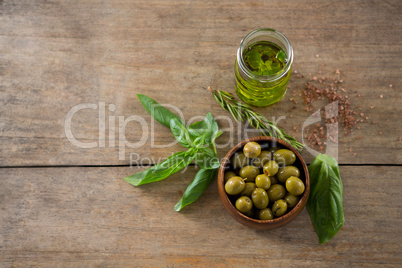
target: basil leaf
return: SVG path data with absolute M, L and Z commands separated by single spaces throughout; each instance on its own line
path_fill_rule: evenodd
M 279 61 L 284 62 L 286 58 L 286 55 L 283 50 L 281 50 L 277 53 L 276 57 Z
M 195 139 L 193 142 L 194 146 L 198 148 L 203 146 L 204 144 L 205 146 L 205 136 L 200 136 L 196 138 Z
M 217 138 L 223 134 L 223 131 L 218 131 L 215 133 L 214 134 L 211 138 L 211 142 L 214 142 L 216 139 Z
M 157 121 L 163 125 L 169 128 L 170 126 L 170 120 L 172 119 L 176 119 L 180 121 L 178 122 L 182 122 L 181 118 L 167 109 L 151 98 L 145 95 L 139 94 L 137 94 L 137 96 L 140 101 L 149 114 Z
M 190 204 L 196 200 L 205 192 L 209 185 L 214 179 L 217 173 L 218 169 L 200 169 L 193 180 L 189 185 L 183 195 L 181 199 L 175 206 L 175 211 L 179 211 L 184 207 Z
M 211 143 L 220 135 L 219 132 L 218 124 L 217 123 L 210 112 L 209 112 L 203 121 L 198 121 L 190 125 L 188 128 L 193 138 L 194 138 L 201 136 L 205 136 L 205 141 L 204 139 L 205 144 L 209 144 Z
M 177 141 L 183 146 L 187 148 L 189 148 L 193 146 L 193 142 L 191 140 L 190 135 L 188 131 L 178 119 L 174 118 L 170 120 L 170 128 Z
M 195 155 L 194 151 L 191 149 L 186 152 L 178 152 L 170 156 L 164 161 L 156 165 L 149 168 L 142 172 L 124 178 L 126 181 L 135 186 L 139 186 L 140 185 L 158 181 L 162 180 L 166 178 L 172 174 L 182 169 L 190 163 L 194 159 Z
M 251 50 L 251 51 L 247 53 L 247 61 L 252 69 L 259 69 L 260 67 L 263 63 L 262 58 L 261 60 L 261 55 L 255 50 Z
M 319 154 L 308 168 L 310 177 L 311 186 L 310 195 L 307 204 L 307 208 L 319 239 L 320 244 L 327 242 L 338 232 L 345 222 L 343 210 L 343 187 L 339 172 L 339 168 L 338 164 L 334 158 L 330 156 L 322 154 Z
M 219 167 L 220 165 L 219 159 L 212 149 L 208 147 L 203 147 L 199 148 L 196 154 L 195 159 L 196 164 L 205 169 L 214 169 Z
M 205 128 L 203 127 L 204 121 L 203 119 L 202 121 L 198 121 L 192 124 L 187 128 L 192 131 L 191 133 L 196 136 L 200 136 L 204 133 L 202 133 L 198 130 Z

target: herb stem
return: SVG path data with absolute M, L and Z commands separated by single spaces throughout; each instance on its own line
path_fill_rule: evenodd
M 229 112 L 237 122 L 243 122 L 243 120 L 247 121 L 252 127 L 260 131 L 260 135 L 275 137 L 283 140 L 287 142 L 296 149 L 301 152 L 303 149 L 304 145 L 296 140 L 297 139 L 287 134 L 272 121 L 269 120 L 262 115 L 252 110 L 251 106 L 237 101 L 231 93 L 219 90 L 212 89 L 211 87 L 208 87 L 207 91 L 211 92 L 214 98 L 220 105 L 224 109 Z

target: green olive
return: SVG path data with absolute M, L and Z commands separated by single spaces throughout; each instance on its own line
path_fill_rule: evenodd
M 236 153 L 231 159 L 231 162 L 233 166 L 234 169 L 241 168 L 246 165 L 248 165 L 249 159 L 245 156 L 243 152 L 238 152 L 240 153 Z
M 295 153 L 288 149 L 280 149 L 273 154 L 273 159 L 278 162 L 281 166 L 286 166 L 291 165 L 296 161 L 296 157 Z
M 242 196 L 236 200 L 235 205 L 235 206 L 240 212 L 245 213 L 251 210 L 251 209 L 253 205 L 252 201 L 249 197 L 245 196 Z
M 265 208 L 261 210 L 260 210 L 258 214 L 260 220 L 270 220 L 274 218 L 272 211 L 270 208 Z
M 271 185 L 278 184 L 279 184 L 279 181 L 276 176 L 270 176 L 269 179 L 270 177 Z
M 246 184 L 245 182 L 245 187 L 241 193 L 240 194 L 240 195 L 245 196 L 251 197 L 252 192 L 257 188 L 255 183 L 253 182 L 247 182 Z
M 270 202 L 277 201 L 275 200 L 281 199 L 285 197 L 286 191 L 285 187 L 280 184 L 274 184 L 269 188 L 267 192 L 269 199 Z
M 261 146 L 256 142 L 249 142 L 244 146 L 243 151 L 244 155 L 249 158 L 254 158 L 259 156 L 261 152 Z
M 245 183 L 241 177 L 236 176 L 231 178 L 226 182 L 225 187 L 225 189 L 226 193 L 230 195 L 234 195 L 238 194 L 243 191 L 243 190 L 245 187 Z
M 258 167 L 253 166 L 249 165 L 242 168 L 239 173 L 240 177 L 244 178 L 248 182 L 256 181 L 255 180 L 256 176 L 260 174 L 260 171 Z
M 231 171 L 227 171 L 226 173 L 225 171 L 224 177 L 224 181 L 225 183 L 231 178 L 235 176 L 237 176 L 235 172 Z
M 292 208 L 296 206 L 300 199 L 300 197 L 299 196 L 295 196 L 289 193 L 287 193 L 284 199 L 286 202 L 289 208 Z
M 278 171 L 279 167 L 277 162 L 275 161 L 270 160 L 264 165 L 263 170 L 266 175 L 271 177 L 272 176 L 276 175 L 276 174 Z
M 253 192 L 251 196 L 254 206 L 258 209 L 262 209 L 267 207 L 269 202 L 267 193 L 264 189 L 260 188 L 256 188 Z
M 276 175 L 279 181 L 283 183 L 285 183 L 287 178 L 292 177 L 290 176 L 300 177 L 300 172 L 298 168 L 294 166 L 285 166 L 279 169 L 277 174 Z
M 271 152 L 264 150 L 265 151 L 261 151 L 260 155 L 257 157 L 253 159 L 253 165 L 254 165 L 260 168 L 264 168 L 263 167 L 268 161 L 272 159 L 272 157 Z
M 298 177 L 290 176 L 286 181 L 286 188 L 288 192 L 295 196 L 300 195 L 304 192 L 305 188 L 305 186 L 301 179 L 297 178 Z
M 279 217 L 285 214 L 287 210 L 287 203 L 282 199 L 278 199 L 280 200 L 275 201 L 272 207 L 272 211 L 275 216 L 278 217 Z
M 255 214 L 254 208 L 251 208 L 250 210 L 245 213 L 242 213 L 246 216 L 252 218 L 254 218 L 254 214 Z
M 265 174 L 261 174 L 257 176 L 255 180 L 255 185 L 259 188 L 263 188 L 264 190 L 268 190 L 270 188 L 271 184 L 270 178 L 266 175 Z

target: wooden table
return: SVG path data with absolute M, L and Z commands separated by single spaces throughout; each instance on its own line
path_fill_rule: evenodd
M 390 267 L 402 265 L 401 170 L 402 161 L 401 116 L 402 1 L 163 1 L 159 0 L 137 1 L 26 1 L 0 0 L 0 175 L 0 259 L 2 267 L 137 266 L 277 266 L 373 266 Z M 239 225 L 223 208 L 214 182 L 200 199 L 178 213 L 172 209 L 196 173 L 195 165 L 158 183 L 133 188 L 122 178 L 145 169 L 141 164 L 152 164 L 183 148 L 178 145 L 166 146 L 175 141 L 168 128 L 155 124 L 136 98 L 136 93 L 146 94 L 162 103 L 176 106 L 187 120 L 213 112 L 225 134 L 218 140 L 220 157 L 245 136 L 244 129 L 233 120 L 223 119 L 228 115 L 205 89 L 209 86 L 234 93 L 234 61 L 239 42 L 249 31 L 262 27 L 273 28 L 285 33 L 294 48 L 294 71 L 286 97 L 275 105 L 257 110 L 269 118 L 286 116 L 278 125 L 301 140 L 301 126 L 314 111 L 305 111 L 301 93 L 307 80 L 323 76 L 339 78 L 361 120 L 350 135 L 339 134 L 338 158 L 344 189 L 345 226 L 330 242 L 320 245 L 306 209 L 290 224 L 272 231 L 258 231 Z M 314 157 L 306 149 L 303 154 L 309 164 Z M 295 110 L 291 99 L 293 91 L 298 102 Z M 125 147 L 125 141 L 136 144 L 137 148 Z M 135 121 L 123 124 L 131 116 Z

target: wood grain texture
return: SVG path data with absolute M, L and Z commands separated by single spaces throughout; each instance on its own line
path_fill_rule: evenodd
M 401 1 L 259 1 L 222 1 L 158 0 L 138 1 L 104 0 L 90 1 L 0 0 L 0 267 L 55 266 L 71 267 L 152 266 L 185 267 L 190 265 L 227 267 L 266 266 L 340 267 L 349 266 L 395 267 L 402 265 L 400 174 L 402 161 L 401 82 L 402 64 Z M 301 140 L 301 125 L 315 111 L 305 112 L 300 94 L 308 78 L 324 76 L 341 79 L 354 107 L 364 119 L 348 138 L 340 135 L 339 162 L 350 166 L 340 166 L 344 189 L 345 227 L 329 242 L 320 246 L 306 209 L 286 227 L 271 231 L 258 231 L 239 225 L 222 207 L 215 182 L 197 202 L 178 213 L 172 209 L 195 174 L 194 166 L 161 182 L 136 188 L 121 178 L 144 169 L 143 167 L 51 167 L 57 165 L 118 165 L 156 163 L 181 148 L 175 141 L 168 129 L 153 122 L 134 94 L 146 94 L 164 104 L 175 105 L 188 121 L 212 111 L 225 133 L 218 141 L 218 154 L 222 158 L 233 145 L 257 133 L 248 133 L 222 110 L 205 89 L 209 86 L 234 93 L 233 69 L 236 51 L 240 41 L 249 31 L 269 26 L 282 32 L 290 39 L 295 54 L 293 70 L 306 77 L 292 76 L 286 98 L 273 106 L 256 110 L 273 120 L 285 116 L 278 125 Z M 72 119 L 71 129 L 77 141 L 98 144 L 93 148 L 79 148 L 66 138 L 65 121 L 71 108 L 90 103 L 94 108 L 79 110 Z M 130 117 L 144 122 L 129 122 L 124 131 L 119 131 L 119 124 Z M 99 111 L 105 105 L 104 131 L 100 132 Z M 123 141 L 136 143 L 145 137 L 145 143 L 134 148 L 125 148 Z M 294 111 L 290 98 L 294 91 L 298 103 Z M 312 161 L 312 155 L 304 151 L 306 162 Z M 21 168 L 21 166 L 51 166 L 47 168 Z M 317 101 L 316 110 L 326 104 Z
M 257 231 L 237 223 L 224 209 L 219 197 L 215 180 L 200 199 L 179 213 L 173 210 L 174 205 L 195 173 L 194 167 L 155 184 L 132 187 L 121 178 L 140 169 L 126 168 L 37 168 L 1 169 L 0 208 L 0 260 L 3 267 L 19 267 L 34 266 L 53 267 L 60 264 L 64 267 L 77 266 L 169 266 L 180 267 L 189 265 L 230 267 L 259 266 L 311 266 L 329 267 L 338 266 L 376 266 L 393 267 L 402 264 L 401 239 L 402 224 L 401 213 L 401 185 L 399 179 L 400 167 L 340 167 L 344 188 L 344 199 L 345 225 L 335 237 L 326 244 L 320 245 L 306 209 L 292 222 L 281 228 L 269 231 Z
M 344 88 L 348 90 L 354 106 L 361 106 L 362 112 L 369 117 L 339 148 L 339 162 L 350 164 L 402 164 L 401 149 L 401 75 L 402 38 L 400 34 L 402 9 L 401 1 L 270 1 L 83 1 L 19 1 L 3 0 L 0 4 L 0 166 L 71 165 L 121 165 L 130 163 L 130 153 L 139 153 L 142 158 L 157 159 L 180 149 L 178 145 L 158 149 L 151 143 L 151 120 L 135 97 L 135 93 L 141 93 L 179 108 L 187 120 L 211 111 L 214 116 L 228 116 L 204 89 L 208 86 L 233 92 L 233 66 L 239 41 L 251 30 L 262 27 L 278 29 L 288 37 L 295 49 L 294 69 L 307 76 L 316 74 L 324 62 L 327 76 L 334 76 L 335 70 L 340 69 Z M 288 112 L 292 104 L 289 93 L 280 103 L 258 111 L 269 117 L 285 116 L 287 120 L 279 123 L 288 133 L 301 138 L 300 132 L 295 131 L 313 112 L 305 112 L 301 103 L 294 112 Z M 106 134 L 99 136 L 99 110 L 86 109 L 78 112 L 73 118 L 72 131 L 77 140 L 84 142 L 98 142 L 98 147 L 85 149 L 74 146 L 66 137 L 64 124 L 68 112 L 77 105 L 87 103 L 99 106 L 104 101 L 106 109 Z M 124 134 L 128 141 L 136 144 L 143 135 L 148 139 L 144 145 L 122 151 L 124 137 L 119 137 L 117 131 L 119 116 L 126 118 L 133 115 L 142 116 L 149 127 L 142 129 L 138 122 L 129 123 Z M 238 130 L 228 129 L 235 122 L 222 119 L 220 125 L 227 130 L 220 140 L 219 155 L 223 156 L 231 147 L 245 137 L 244 131 L 237 137 Z M 175 141 L 168 130 L 156 124 L 154 134 L 154 145 L 165 145 Z M 116 138 L 109 135 L 109 115 L 116 119 Z M 290 91 L 305 83 L 293 75 L 290 84 Z M 305 152 L 306 161 L 310 162 L 313 156 Z M 108 110 L 109 104 L 116 105 L 113 113 Z M 236 138 L 231 138 L 231 133 L 236 133 Z

